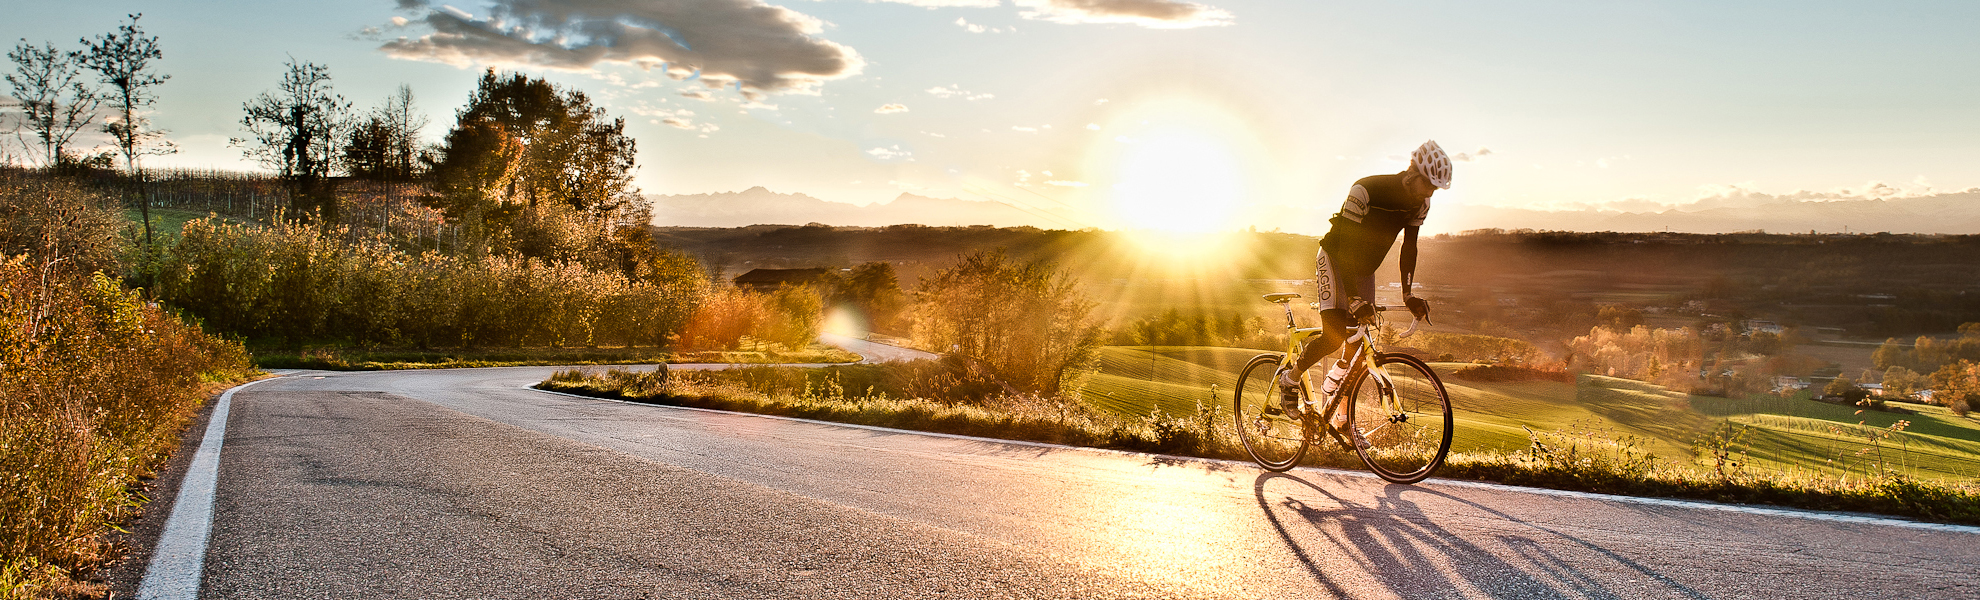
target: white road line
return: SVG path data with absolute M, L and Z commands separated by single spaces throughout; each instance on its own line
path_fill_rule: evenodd
M 1564 497 L 1629 504 L 1648 505 L 1742 513 L 1800 519 L 1888 526 L 1980 535 L 1980 527 L 1915 521 L 1870 515 L 1766 507 L 1663 498 L 1629 496 L 1514 486 L 1487 482 L 1433 478 L 1418 484 L 1491 490 L 1495 491 Z M 524 389 L 570 397 L 644 406 L 755 417 L 886 432 L 1031 447 L 1138 456 L 1157 456 L 1167 459 L 1240 466 L 1248 466 L 1251 462 L 1069 446 L 1046 443 L 898 429 L 884 427 L 691 407 L 662 405 L 580 395 L 533 388 L 526 385 Z M 1334 475 L 1376 479 L 1376 475 L 1363 471 L 1316 467 L 1298 467 L 1300 471 L 1320 472 Z
M 275 379 L 271 378 L 246 383 L 228 390 L 221 395 L 214 408 L 202 440 L 181 483 L 181 487 L 137 594 L 139 600 L 167 600 L 194 599 L 198 597 L 207 545 L 211 528 L 213 501 L 217 483 L 217 472 L 232 396 L 244 387 Z

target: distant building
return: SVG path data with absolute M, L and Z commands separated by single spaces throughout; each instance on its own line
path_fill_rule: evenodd
M 801 285 L 817 283 L 825 279 L 829 270 L 825 268 L 783 269 L 759 269 L 752 270 L 734 278 L 733 282 L 736 287 L 759 292 L 770 292 L 787 285 Z
M 1776 393 L 1806 389 L 1809 387 L 1809 383 L 1798 377 L 1788 376 L 1779 376 L 1775 378 L 1774 391 Z
M 1784 328 L 1775 322 L 1763 320 L 1749 320 L 1744 323 L 1749 334 L 1762 332 L 1776 335 L 1780 335 L 1784 332 Z

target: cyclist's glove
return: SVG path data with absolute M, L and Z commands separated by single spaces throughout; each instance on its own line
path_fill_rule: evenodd
M 1356 323 L 1368 323 L 1373 322 L 1376 314 L 1376 309 L 1373 304 L 1357 296 L 1352 298 L 1349 303 L 1349 312 Z
M 1424 321 L 1427 324 L 1431 324 L 1429 303 L 1425 300 L 1412 296 L 1404 296 L 1405 303 L 1411 312 L 1413 316 Z

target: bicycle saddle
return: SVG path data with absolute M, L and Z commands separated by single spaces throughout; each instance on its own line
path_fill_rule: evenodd
M 1267 301 L 1277 303 L 1285 303 L 1292 299 L 1301 297 L 1301 295 L 1296 293 L 1274 293 L 1262 296 Z

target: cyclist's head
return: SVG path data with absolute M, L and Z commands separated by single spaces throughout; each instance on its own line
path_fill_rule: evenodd
M 1427 141 L 1411 154 L 1411 169 L 1428 180 L 1430 184 L 1439 189 L 1449 189 L 1452 175 L 1451 160 L 1441 148 L 1433 141 Z

